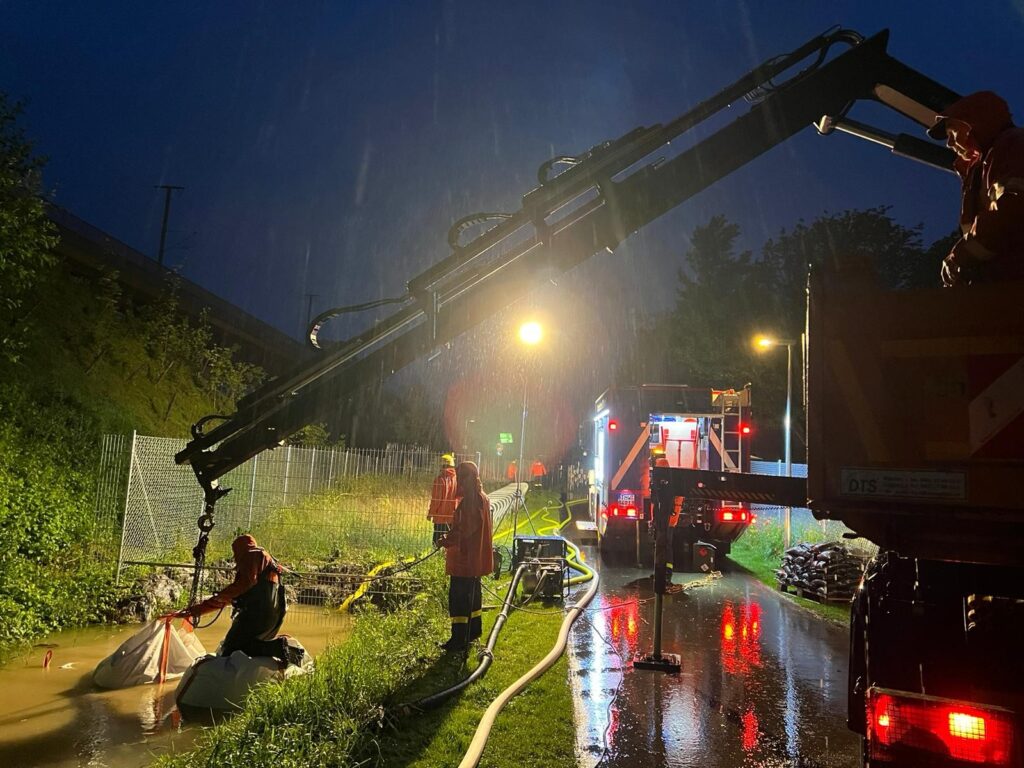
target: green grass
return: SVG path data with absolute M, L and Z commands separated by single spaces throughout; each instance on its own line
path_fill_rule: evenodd
M 457 765 L 468 747 L 481 717 L 491 701 L 548 653 L 554 643 L 563 618 L 561 607 L 545 608 L 531 604 L 527 612 L 512 612 L 497 642 L 494 663 L 485 677 L 439 708 L 405 718 L 377 740 L 379 765 L 418 767 Z M 575 732 L 567 663 L 564 656 L 546 673 L 510 702 L 498 717 L 480 763 L 484 768 L 515 768 L 526 765 L 575 767 Z M 401 694 L 411 700 L 444 688 L 461 679 L 476 667 L 477 661 L 471 657 L 465 665 L 458 658 L 445 657 L 430 667 Z M 508 584 L 507 578 L 497 583 L 485 578 L 485 587 L 503 596 Z M 499 611 L 485 612 L 485 639 Z M 485 592 L 485 604 L 498 604 L 499 597 Z
M 782 526 L 771 519 L 758 519 L 744 535 L 731 546 L 730 560 L 773 589 L 779 588 L 774 574 L 781 561 L 784 547 Z M 823 603 L 786 593 L 787 599 L 835 623 L 847 624 L 849 617 L 849 603 Z M 791 533 L 793 542 L 820 542 L 836 538 L 816 524 L 794 527 Z

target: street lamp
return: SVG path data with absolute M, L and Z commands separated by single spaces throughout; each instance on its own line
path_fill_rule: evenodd
M 463 451 L 466 452 L 468 451 L 468 441 L 469 425 L 476 423 L 474 418 L 470 418 L 464 419 L 463 442 Z
M 521 488 L 521 475 L 524 464 L 524 452 L 526 425 L 528 409 L 528 385 L 529 379 L 524 365 L 523 376 L 523 398 L 521 428 L 521 438 L 519 446 L 519 457 L 516 469 L 516 486 L 515 497 L 517 502 L 514 507 L 512 534 L 514 539 L 517 533 L 518 514 L 520 507 L 527 511 L 527 518 L 532 524 Z M 527 349 L 531 349 L 540 343 L 544 336 L 542 326 L 537 321 L 526 321 L 520 327 L 518 333 L 519 340 Z
M 755 348 L 763 352 L 781 346 L 785 346 L 787 350 L 787 388 L 784 424 L 785 444 L 784 448 L 785 464 L 785 476 L 792 477 L 791 440 L 792 393 L 792 346 L 797 343 L 795 340 L 779 339 L 761 334 L 754 339 Z M 786 506 L 784 518 L 784 540 L 787 550 L 791 545 L 791 508 Z

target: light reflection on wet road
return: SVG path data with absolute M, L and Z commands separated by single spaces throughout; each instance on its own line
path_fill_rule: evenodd
M 571 671 L 582 766 L 722 766 L 765 766 L 842 767 L 859 765 L 859 739 L 845 728 L 847 631 L 798 608 L 745 574 L 732 573 L 665 599 L 664 650 L 681 654 L 682 674 L 632 670 L 630 662 L 635 653 L 651 651 L 653 639 L 653 601 L 641 603 L 653 596 L 648 570 L 603 566 L 601 592 L 573 631 Z M 676 574 L 675 583 L 699 580 L 698 574 Z

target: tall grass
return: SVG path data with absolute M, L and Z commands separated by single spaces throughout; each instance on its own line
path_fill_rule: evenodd
M 299 504 L 276 509 L 253 526 L 252 534 L 279 559 L 296 567 L 303 563 L 337 561 L 366 564 L 400 556 L 418 553 L 430 546 L 432 526 L 426 518 L 432 477 L 364 476 L 345 478 L 335 489 L 303 499 Z

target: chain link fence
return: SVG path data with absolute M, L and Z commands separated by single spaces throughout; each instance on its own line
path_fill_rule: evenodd
M 847 548 L 854 551 L 863 558 L 872 557 L 877 551 L 877 546 L 864 538 L 844 539 L 844 535 L 853 532 L 841 522 L 836 520 L 816 520 L 809 509 L 797 507 L 790 508 L 764 505 L 751 505 L 751 509 L 756 518 L 754 525 L 747 535 L 757 536 L 780 537 L 784 536 L 785 517 L 788 509 L 790 516 L 791 544 L 795 545 L 803 542 L 818 543 L 829 541 L 843 541 Z M 758 461 L 754 459 L 751 463 L 751 472 L 758 474 L 775 475 L 780 476 L 785 475 L 785 466 L 783 462 Z M 807 465 L 802 463 L 792 463 L 792 477 L 807 478 Z
M 438 471 L 440 452 L 418 447 L 396 446 L 374 449 L 286 446 L 259 454 L 223 477 L 220 485 L 232 491 L 218 502 L 208 550 L 212 590 L 230 577 L 230 543 L 238 533 L 248 532 L 292 572 L 287 580 L 300 603 L 337 604 L 354 591 L 373 567 L 430 550 L 432 527 L 426 518 L 432 482 Z M 115 557 L 117 578 L 134 566 L 163 567 L 180 580 L 187 575 L 198 534 L 197 521 L 203 510 L 203 493 L 189 465 L 176 465 L 173 456 L 185 446 L 185 440 L 136 435 L 103 437 L 97 492 L 97 526 Z M 496 515 L 505 514 L 513 490 L 496 493 Z M 395 591 L 385 575 L 372 582 L 370 592 Z M 457 461 L 480 459 L 478 454 L 456 454 Z

